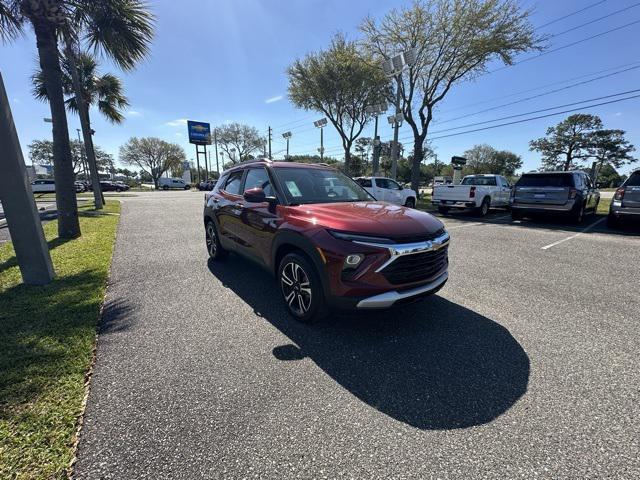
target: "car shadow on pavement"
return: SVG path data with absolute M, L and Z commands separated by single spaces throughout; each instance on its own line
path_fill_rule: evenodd
M 344 388 L 368 405 L 397 420 L 419 429 L 458 429 L 488 423 L 511 408 L 526 393 L 530 371 L 530 363 L 527 354 L 506 328 L 484 316 L 439 296 L 433 296 L 421 302 L 388 311 L 343 314 L 334 314 L 314 325 L 300 324 L 289 317 L 284 308 L 274 278 L 261 268 L 233 254 L 226 262 L 208 262 L 211 273 L 262 316 L 290 339 L 291 343 L 274 346 L 272 353 L 278 360 L 291 361 L 309 358 Z

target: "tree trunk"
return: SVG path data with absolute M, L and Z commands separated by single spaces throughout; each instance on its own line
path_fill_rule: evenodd
M 56 203 L 58 215 L 58 237 L 63 238 L 75 238 L 81 234 L 78 216 L 73 166 L 61 78 L 62 77 L 57 46 L 56 27 L 46 20 L 38 21 L 32 21 L 37 41 L 40 64 L 49 101 L 52 120 L 54 175 L 56 194 Z
M 85 152 L 89 167 L 94 197 L 95 209 L 102 209 L 104 200 L 102 194 L 92 138 L 89 117 L 88 106 L 84 98 L 79 75 L 76 64 L 76 56 L 69 36 L 65 34 L 65 42 L 66 44 L 65 53 L 70 66 L 71 73 L 75 94 L 79 117 L 83 134 Z
M 351 169 L 351 156 L 350 149 L 351 145 L 350 145 L 346 147 L 345 148 L 345 156 L 344 167 L 344 171 L 346 175 L 350 175 Z
M 420 173 L 420 167 L 422 162 L 424 158 L 424 152 L 422 147 L 423 141 L 421 138 L 414 140 L 414 148 L 412 164 L 411 175 L 411 187 L 414 191 L 419 193 Z

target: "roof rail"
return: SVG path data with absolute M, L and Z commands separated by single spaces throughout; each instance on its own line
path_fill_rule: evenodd
M 235 163 L 231 168 L 242 165 L 253 164 L 251 163 L 267 162 L 269 163 L 273 161 L 267 158 L 253 158 L 255 159 L 250 159 L 243 161 Z

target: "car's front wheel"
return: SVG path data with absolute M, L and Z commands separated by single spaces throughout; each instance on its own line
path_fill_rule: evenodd
M 416 203 L 415 199 L 410 197 L 411 198 L 407 198 L 405 202 L 405 206 L 409 208 L 415 208 Z
M 307 323 L 317 320 L 325 315 L 326 309 L 322 287 L 318 273 L 312 264 L 305 256 L 294 252 L 287 255 L 281 260 L 278 271 L 278 280 L 285 305 L 288 311 L 296 320 Z
M 209 220 L 205 226 L 205 230 L 206 244 L 210 259 L 217 260 L 225 257 L 229 253 L 222 246 L 219 239 L 217 230 L 213 221 Z

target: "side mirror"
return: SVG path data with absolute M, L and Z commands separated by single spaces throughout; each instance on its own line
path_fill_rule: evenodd
M 267 201 L 267 198 L 263 189 L 261 188 L 253 188 L 245 191 L 243 197 L 247 202 L 254 203 L 261 203 Z

